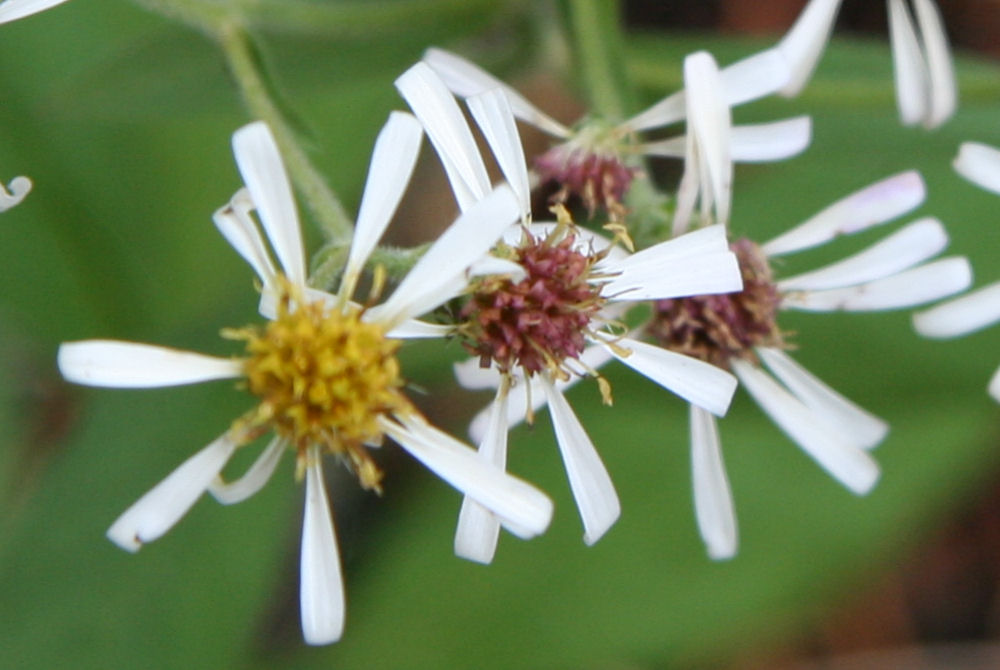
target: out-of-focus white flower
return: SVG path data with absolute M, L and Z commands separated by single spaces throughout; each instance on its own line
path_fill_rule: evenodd
M 940 13 L 932 0 L 912 0 L 913 13 L 908 9 L 906 0 L 888 0 L 890 38 L 894 63 L 897 105 L 903 125 L 921 125 L 929 129 L 942 125 L 954 112 L 957 105 L 957 89 L 947 36 Z M 795 96 L 803 89 L 811 76 L 825 47 L 840 5 L 840 0 L 811 0 L 787 35 L 783 39 L 777 48 L 784 55 L 792 70 L 790 81 L 781 91 L 782 95 Z
M 1000 282 L 995 282 L 962 296 L 914 315 L 914 326 L 919 333 L 928 337 L 945 339 L 967 335 L 992 325 L 1000 320 Z M 1000 151 L 990 146 L 974 142 L 967 142 L 962 144 L 953 165 L 957 172 L 973 183 L 996 194 L 1000 194 Z M 1000 368 L 992 376 L 988 386 L 988 393 L 1000 403 Z
M 4 0 L 0 5 L 0 24 L 16 20 L 45 10 L 60 4 L 67 0 Z
M 586 119 L 569 128 L 547 115 L 510 87 L 465 59 L 441 49 L 429 49 L 423 57 L 454 94 L 468 98 L 493 89 L 501 89 L 507 94 L 514 116 L 562 141 L 535 162 L 540 181 L 556 181 L 567 192 L 580 196 L 591 210 L 604 206 L 613 215 L 620 214 L 621 203 L 634 175 L 636 155 L 683 157 L 691 148 L 691 142 L 683 136 L 645 142 L 638 140 L 638 133 L 657 130 L 687 120 L 690 128 L 705 112 L 716 118 L 716 109 L 699 107 L 704 97 L 689 101 L 690 88 L 671 95 L 628 120 Z M 797 154 L 807 147 L 811 137 L 811 125 L 808 117 L 797 117 L 777 122 L 733 127 L 728 145 L 732 160 L 752 162 L 779 160 Z M 787 84 L 791 72 L 779 50 L 772 49 L 751 56 L 721 69 L 717 75 L 725 107 L 735 106 L 773 93 Z M 690 87 L 693 80 L 686 76 L 686 86 Z
M 5 211 L 17 205 L 25 198 L 32 188 L 32 184 L 31 180 L 23 176 L 18 176 L 13 179 L 6 188 L 0 183 L 0 212 Z
M 458 295 L 464 288 L 466 271 L 518 216 L 518 203 L 505 186 L 489 193 L 442 234 L 383 303 L 363 308 L 351 301 L 358 275 L 392 217 L 412 173 L 422 135 L 419 123 L 409 114 L 393 113 L 377 140 L 344 276 L 337 296 L 308 288 L 302 239 L 289 183 L 274 139 L 263 122 L 246 126 L 233 135 L 234 153 L 246 186 L 214 217 L 219 230 L 255 271 L 263 286 L 262 310 L 271 320 L 264 326 L 223 331 L 227 337 L 247 343 L 244 358 L 221 358 L 143 344 L 98 340 L 64 343 L 57 359 L 64 378 L 85 385 L 130 388 L 158 387 L 240 377 L 260 403 L 237 420 L 223 435 L 193 456 L 129 508 L 108 530 L 109 539 L 131 552 L 162 535 L 178 521 L 206 490 L 225 504 L 238 502 L 257 492 L 269 479 L 282 453 L 289 448 L 296 453 L 298 474 L 307 480 L 301 555 L 301 612 L 304 637 L 309 644 L 326 644 L 340 639 L 344 622 L 344 595 L 333 525 L 320 466 L 323 454 L 333 454 L 355 472 L 364 487 L 379 490 L 381 474 L 367 451 L 390 437 L 433 472 L 495 514 L 510 531 L 524 538 L 544 532 L 552 515 L 552 502 L 534 487 L 484 463 L 472 449 L 430 425 L 402 394 L 403 381 L 396 356 L 398 332 L 416 329 L 411 319 Z M 242 478 L 226 483 L 219 475 L 235 450 L 272 431 L 275 437 Z M 268 239 L 277 267 L 251 214 L 254 209 Z
M 812 311 L 871 311 L 914 307 L 965 290 L 972 278 L 966 258 L 953 257 L 925 263 L 947 245 L 947 236 L 940 222 L 931 218 L 920 219 L 855 255 L 814 271 L 782 279 L 773 278 L 769 259 L 821 245 L 842 235 L 853 234 L 887 222 L 918 206 L 926 196 L 923 181 L 916 172 L 906 172 L 879 182 L 842 199 L 777 238 L 759 246 L 745 239 L 732 243 L 743 272 L 742 292 L 654 301 L 654 315 L 645 328 L 648 336 L 663 348 L 696 357 L 732 371 L 763 410 L 804 451 L 846 487 L 859 495 L 869 492 L 879 477 L 879 467 L 866 451 L 877 445 L 889 430 L 886 424 L 824 384 L 790 358 L 777 318 L 780 309 Z M 738 543 L 736 518 L 714 417 L 702 407 L 691 406 L 691 451 L 695 509 L 699 528 L 711 558 L 724 559 L 735 555 Z M 528 404 L 539 406 L 547 399 L 534 387 L 515 387 L 508 395 L 508 424 L 519 422 Z M 485 433 L 489 414 L 485 411 L 475 418 L 470 432 L 475 440 Z

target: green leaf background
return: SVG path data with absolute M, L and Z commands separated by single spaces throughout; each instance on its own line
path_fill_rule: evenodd
M 550 533 L 529 543 L 504 536 L 494 565 L 485 567 L 456 560 L 450 547 L 461 496 L 389 447 L 380 455 L 388 473 L 383 499 L 362 493 L 343 472 L 331 475 L 349 599 L 346 637 L 336 646 L 309 649 L 300 642 L 296 601 L 301 494 L 288 461 L 261 494 L 231 509 L 203 500 L 164 538 L 129 556 L 102 537 L 113 518 L 196 449 L 214 438 L 250 401 L 226 382 L 156 391 L 91 390 L 64 385 L 53 366 L 59 341 L 93 337 L 136 339 L 227 355 L 217 330 L 255 320 L 252 275 L 214 230 L 209 216 L 239 185 L 228 138 L 247 119 L 215 45 L 198 33 L 121 2 L 90 0 L 5 26 L 0 44 L 0 166 L 4 179 L 27 173 L 37 185 L 26 201 L 0 219 L 0 423 L 0 667 L 578 668 L 689 667 L 718 662 L 801 635 L 839 606 L 861 597 L 868 586 L 974 493 L 998 465 L 997 409 L 984 389 L 1000 357 L 1000 327 L 949 343 L 926 341 L 913 334 L 907 313 L 840 315 L 784 314 L 783 327 L 797 332 L 795 357 L 831 385 L 891 422 L 893 432 L 876 452 L 884 477 L 872 495 L 858 499 L 830 480 L 741 394 L 720 427 L 740 520 L 741 546 L 737 559 L 719 564 L 706 559 L 693 521 L 685 408 L 680 401 L 622 368 L 608 369 L 617 404 L 602 408 L 595 386 L 581 383 L 570 395 L 615 479 L 625 512 L 599 545 L 587 549 L 545 415 L 512 436 L 511 469 L 551 492 L 557 509 Z M 807 154 L 782 164 L 738 167 L 734 231 L 765 240 L 857 188 L 904 169 L 921 169 L 931 194 L 916 216 L 938 215 L 952 233 L 952 252 L 970 256 L 980 285 L 1000 278 L 996 198 L 959 179 L 949 167 L 960 142 L 972 139 L 1000 145 L 1000 69 L 966 57 L 958 64 L 963 102 L 954 120 L 935 133 L 900 128 L 892 100 L 890 56 L 885 42 L 834 42 L 803 97 L 762 101 L 736 111 L 737 121 L 759 121 L 806 113 L 814 117 L 814 142 Z M 302 127 L 314 159 L 352 211 L 357 201 L 374 135 L 390 110 L 403 107 L 390 84 L 431 43 L 470 50 L 516 80 L 533 64 L 522 3 L 475 18 L 442 4 L 440 20 L 371 30 L 261 33 L 271 73 Z M 683 54 L 706 47 L 724 64 L 763 47 L 764 42 L 645 33 L 628 39 L 628 68 L 647 102 L 678 88 Z M 428 393 L 416 397 L 431 417 L 457 432 L 488 396 L 457 391 L 448 377 L 459 347 L 422 342 L 404 353 L 405 372 Z M 787 260 L 780 273 L 813 267 L 879 239 L 875 231 Z M 430 222 L 399 216 L 395 228 L 415 232 L 448 221 L 447 207 Z M 440 170 L 427 150 L 426 173 Z

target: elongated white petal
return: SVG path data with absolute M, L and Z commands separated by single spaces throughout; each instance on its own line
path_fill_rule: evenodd
M 806 370 L 785 353 L 777 349 L 761 347 L 756 350 L 761 359 L 781 382 L 821 420 L 825 422 L 831 430 L 849 438 L 854 445 L 869 450 L 879 444 L 888 433 L 889 427 L 887 423 L 857 405 L 835 391 Z
M 263 239 L 250 214 L 254 206 L 249 191 L 242 187 L 232 198 L 229 203 L 216 211 L 213 215 L 213 220 L 218 230 L 234 249 L 252 268 L 266 289 L 272 288 L 276 273 Z
M 470 265 L 487 252 L 508 226 L 518 218 L 520 209 L 516 198 L 508 186 L 502 185 L 461 215 L 438 239 L 413 267 L 387 301 L 380 307 L 378 314 L 380 319 L 395 326 L 432 308 L 453 297 L 453 292 L 444 290 L 461 276 Z
M 867 452 L 857 447 L 831 429 L 826 423 L 818 421 L 814 412 L 784 389 L 762 370 L 745 361 L 734 359 L 732 365 L 734 372 L 765 413 L 774 421 L 781 430 L 835 478 L 856 494 L 861 495 L 868 493 L 878 480 L 880 473 L 878 465 Z
M 68 381 L 84 385 L 123 388 L 151 388 L 187 384 L 243 376 L 243 363 L 239 360 L 220 358 L 158 346 L 110 340 L 88 340 L 60 344 L 57 360 L 60 371 Z
M 976 142 L 963 142 L 960 147 L 959 153 L 953 162 L 954 169 L 962 176 L 977 185 L 987 190 L 1000 194 L 1000 150 L 988 145 Z
M 612 355 L 626 365 L 689 402 L 722 417 L 727 411 L 737 387 L 737 380 L 729 373 L 709 363 L 630 338 L 619 338 L 609 350 Z
M 901 122 L 905 125 L 915 125 L 927 118 L 929 110 L 927 68 L 920 46 L 919 39 L 909 11 L 902 0 L 889 0 L 889 19 L 890 37 L 893 55 L 896 96 Z
M 924 181 L 917 171 L 907 171 L 880 181 L 851 194 L 831 205 L 801 224 L 763 245 L 762 250 L 768 256 L 775 256 L 802 250 L 820 245 L 840 235 L 851 234 L 891 220 L 918 206 L 926 196 Z
M 405 321 L 386 333 L 386 337 L 397 339 L 420 339 L 441 338 L 446 337 L 454 333 L 454 327 L 446 324 L 435 324 L 415 319 Z
M 424 55 L 424 61 L 430 65 L 453 93 L 466 98 L 494 89 L 501 89 L 509 99 L 513 113 L 518 118 L 558 138 L 565 139 L 570 136 L 571 131 L 541 111 L 515 90 L 476 65 L 450 52 L 436 48 L 429 48 Z
M 0 23 L 4 23 L 16 20 L 32 14 L 40 12 L 60 4 L 67 0 L 5 0 L 0 6 Z
M 0 212 L 6 211 L 20 203 L 25 198 L 32 188 L 32 183 L 29 178 L 22 176 L 17 176 L 5 187 L 0 183 Z
M 494 366 L 482 367 L 479 358 L 470 358 L 453 365 L 456 380 L 463 388 L 472 390 L 493 389 L 498 387 L 502 377 Z M 474 440 L 479 443 L 482 438 L 480 437 Z
M 826 46 L 840 6 L 840 0 L 811 0 L 798 18 L 793 26 L 780 42 L 777 48 L 783 55 L 791 70 L 790 80 L 780 91 L 783 96 L 791 97 L 797 95 L 805 87 L 814 71 L 822 53 Z
M 946 297 L 968 288 L 972 281 L 972 269 L 965 257 L 949 257 L 908 270 L 886 278 L 851 287 L 821 291 L 790 292 L 783 296 L 781 307 L 809 311 L 866 311 L 909 308 Z
M 566 469 L 571 489 L 584 525 L 584 542 L 589 545 L 596 543 L 616 521 L 620 514 L 620 503 L 609 475 L 594 446 L 562 393 L 546 380 L 541 384 L 545 394 L 557 441 Z
M 279 150 L 267 125 L 263 122 L 256 122 L 243 127 L 234 133 L 232 141 L 234 153 L 238 167 L 255 205 L 263 227 L 286 275 L 297 286 L 305 286 L 306 273 L 302 238 L 292 192 Z
M 535 487 L 486 463 L 469 447 L 443 432 L 414 417 L 407 417 L 404 425 L 385 418 L 380 420 L 380 427 L 415 458 L 453 487 L 474 499 L 497 516 L 508 530 L 525 539 L 544 533 L 550 523 L 553 510 L 552 501 Z
M 238 437 L 228 432 L 189 458 L 124 512 L 112 525 L 107 532 L 107 537 L 122 548 L 134 552 L 139 550 L 143 543 L 152 542 L 164 534 L 190 509 L 225 465 L 238 444 Z
M 467 495 L 463 500 L 459 516 L 454 545 L 456 556 L 484 564 L 491 563 L 495 554 L 500 526 L 498 519 L 487 509 Z M 485 437 L 479 447 L 479 455 L 485 462 L 502 471 L 506 469 L 507 453 L 507 429 L 506 387 L 501 387 L 489 410 L 489 421 Z
M 723 560 L 731 558 L 736 554 L 738 541 L 737 523 L 731 491 L 722 456 L 716 421 L 710 413 L 694 405 L 690 405 L 691 440 L 691 458 L 694 504 L 698 527 L 710 557 L 715 560 Z
M 687 106 L 688 133 L 694 136 L 695 154 L 686 156 L 685 171 L 692 170 L 698 173 L 702 218 L 717 223 L 728 223 L 731 198 L 733 167 L 730 152 L 731 116 L 730 109 L 725 100 L 720 76 L 714 59 L 706 52 L 698 52 L 685 57 L 684 72 Z
M 312 645 L 330 644 L 339 640 L 343 632 L 345 616 L 345 597 L 335 530 L 323 479 L 319 450 L 312 447 L 306 474 L 306 492 L 300 561 L 300 602 L 303 636 L 306 643 Z
M 692 295 L 727 293 L 742 290 L 742 279 L 735 255 L 727 251 L 682 258 L 674 258 L 664 264 L 644 263 L 627 266 L 620 275 L 612 278 L 602 289 L 602 295 L 615 301 L 633 301 L 668 298 Z
M 935 338 L 949 338 L 969 334 L 1000 321 L 1000 282 L 996 282 L 972 292 L 914 315 L 913 322 L 915 329 L 922 335 Z
M 527 272 L 521 264 L 505 259 L 498 258 L 493 256 L 484 256 L 471 264 L 467 270 L 467 276 L 472 277 L 490 275 L 506 275 L 514 282 L 519 282 L 526 276 Z
M 422 127 L 415 117 L 401 112 L 392 112 L 387 122 L 377 137 L 347 261 L 344 271 L 344 282 L 352 289 L 367 259 L 381 238 L 394 215 L 412 174 L 419 152 L 422 135 Z
M 994 374 L 991 379 L 988 386 L 988 392 L 996 401 L 1000 402 L 1000 368 Z
M 488 143 L 504 176 L 520 202 L 522 220 L 531 221 L 531 199 L 528 172 L 520 137 L 515 122 L 510 103 L 502 90 L 494 89 L 469 98 L 467 102 L 470 110 Z
M 780 291 L 815 290 L 844 287 L 890 276 L 914 266 L 936 255 L 947 246 L 948 238 L 943 226 L 937 219 L 925 218 L 912 223 L 876 244 L 843 260 L 813 271 L 778 281 L 777 286 Z
M 958 93 L 946 31 L 940 14 L 933 0 L 914 0 L 914 6 L 926 57 L 929 96 L 927 113 L 923 123 L 926 128 L 935 128 L 952 116 L 957 106 Z
M 239 478 L 230 482 L 224 481 L 221 475 L 217 475 L 209 487 L 209 492 L 219 503 L 227 505 L 238 503 L 250 497 L 260 490 L 267 482 L 273 473 L 288 443 L 282 438 L 275 436 L 247 471 Z
M 396 87 L 422 124 L 444 167 L 460 208 L 465 211 L 490 191 L 489 177 L 471 132 L 455 99 L 435 72 L 426 63 L 417 63 L 395 81 Z
M 807 148 L 811 140 L 811 118 L 806 115 L 769 123 L 736 125 L 731 128 L 730 139 L 730 153 L 733 161 L 754 163 L 781 160 L 795 156 Z M 640 149 L 643 154 L 675 158 L 684 158 L 686 153 L 686 136 L 682 135 L 642 145 Z
M 770 49 L 754 54 L 720 69 L 721 85 L 725 102 L 730 106 L 736 106 L 774 93 L 787 83 L 791 73 L 784 58 L 777 49 Z M 666 126 L 685 119 L 686 93 L 682 90 L 667 97 L 625 122 L 622 126 L 636 132 Z
M 628 272 L 630 267 L 665 263 L 675 260 L 704 255 L 709 255 L 729 251 L 728 235 L 724 224 L 716 224 L 698 229 L 670 239 L 634 253 L 622 256 L 616 259 L 608 258 L 599 261 L 596 266 L 601 272 L 616 273 Z

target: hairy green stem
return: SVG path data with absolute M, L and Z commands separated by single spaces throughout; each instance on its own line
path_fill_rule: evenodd
M 630 89 L 624 66 L 620 3 L 616 0 L 568 0 L 569 23 L 572 31 L 577 61 L 580 66 L 582 80 L 586 88 L 592 111 L 613 122 L 624 120 L 630 105 Z

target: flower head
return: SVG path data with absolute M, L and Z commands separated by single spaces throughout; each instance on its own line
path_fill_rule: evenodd
M 221 503 L 235 503 L 253 494 L 266 483 L 285 449 L 296 453 L 297 471 L 307 482 L 301 558 L 301 599 L 303 634 L 310 645 L 339 640 L 344 623 L 344 598 L 333 526 L 322 476 L 321 457 L 330 453 L 354 471 L 364 487 L 379 490 L 381 476 L 367 449 L 389 437 L 448 482 L 498 516 L 509 530 L 525 538 L 543 532 L 551 515 L 551 501 L 534 487 L 484 464 L 471 449 L 427 423 L 402 392 L 404 382 L 396 356 L 401 335 L 424 332 L 412 319 L 462 291 L 466 269 L 517 216 L 517 202 L 506 188 L 493 191 L 459 220 L 432 246 L 384 303 L 364 307 L 351 300 L 357 277 L 397 207 L 417 156 L 422 132 L 414 117 L 395 112 L 378 138 L 347 265 L 338 295 L 330 295 L 308 287 L 302 241 L 290 188 L 275 142 L 264 123 L 249 124 L 233 136 L 234 152 L 246 186 L 215 216 L 217 226 L 257 273 L 262 283 L 261 311 L 271 319 L 265 325 L 225 330 L 223 336 L 246 344 L 243 357 L 219 358 L 147 345 L 108 341 L 87 341 L 62 344 L 58 364 L 67 380 L 94 386 L 153 387 L 239 377 L 258 402 L 215 441 L 192 457 L 133 505 L 109 528 L 108 538 L 132 552 L 166 532 L 208 489 Z M 219 475 L 234 451 L 268 432 L 275 436 L 244 476 L 228 484 Z M 255 209 L 279 264 L 274 263 L 250 213 Z
M 513 115 L 561 141 L 535 161 L 535 168 L 540 182 L 551 181 L 559 184 L 559 197 L 578 196 L 592 213 L 599 208 L 606 210 L 613 219 L 621 220 L 625 215 L 624 198 L 639 169 L 638 157 L 645 155 L 683 157 L 691 150 L 691 143 L 683 136 L 645 142 L 639 141 L 639 134 L 658 130 L 685 120 L 692 124 L 704 127 L 703 114 L 715 119 L 715 110 L 700 107 L 700 100 L 692 111 L 690 90 L 677 92 L 627 120 L 588 118 L 569 128 L 547 115 L 510 87 L 465 59 L 440 49 L 429 49 L 423 57 L 453 93 L 469 99 L 491 90 L 501 90 L 506 94 Z M 811 128 L 807 116 L 773 123 L 739 126 L 732 129 L 731 160 L 754 162 L 776 160 L 797 154 L 809 144 Z M 774 93 L 787 83 L 790 73 L 783 56 L 775 49 L 753 55 L 718 72 L 725 108 L 740 104 Z M 693 81 L 685 76 L 686 87 Z

